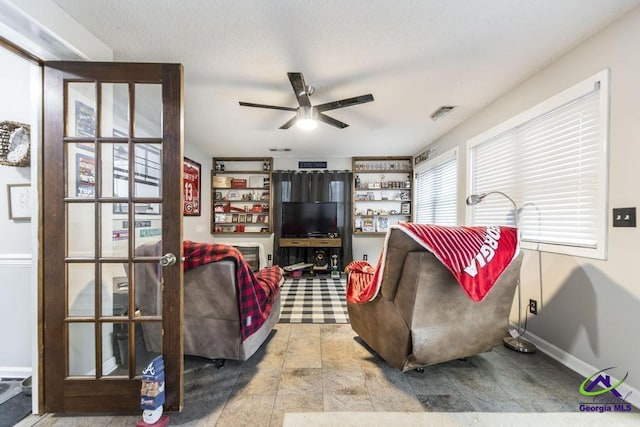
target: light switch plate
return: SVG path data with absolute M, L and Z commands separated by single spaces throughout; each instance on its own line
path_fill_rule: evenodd
M 613 227 L 636 227 L 636 207 L 630 208 L 613 208 Z

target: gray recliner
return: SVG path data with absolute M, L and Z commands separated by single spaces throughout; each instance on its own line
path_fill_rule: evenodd
M 384 273 L 380 292 L 373 301 L 362 304 L 348 303 L 348 311 L 352 329 L 377 353 L 391 365 L 404 371 L 470 356 L 491 350 L 507 334 L 509 313 L 511 309 L 522 260 L 522 253 L 513 260 L 490 291 L 480 303 L 471 300 L 451 273 L 438 259 L 405 233 L 393 228 L 389 237 Z
M 234 261 L 224 260 L 203 265 L 184 273 L 184 354 L 215 359 L 246 360 L 253 355 L 267 338 L 280 317 L 280 294 L 279 290 L 269 316 L 261 327 L 242 342 L 236 280 L 236 267 Z M 155 264 L 143 264 L 136 271 L 136 303 L 140 308 L 142 313 L 149 315 L 155 313 L 157 284 Z M 148 351 L 159 352 L 161 348 L 161 337 L 158 323 L 142 322 L 144 338 Z M 144 244 L 137 248 L 136 253 L 140 256 L 153 256 L 154 244 Z

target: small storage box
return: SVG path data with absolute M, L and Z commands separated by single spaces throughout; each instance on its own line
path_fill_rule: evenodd
M 245 179 L 232 179 L 231 182 L 231 188 L 247 188 L 247 180 Z
M 224 203 L 226 204 L 215 204 L 214 207 L 214 213 L 226 213 L 231 212 L 231 207 L 229 203 Z
M 213 176 L 213 181 L 212 183 L 213 187 L 220 188 L 229 188 L 231 187 L 232 179 L 231 177 L 221 176 Z

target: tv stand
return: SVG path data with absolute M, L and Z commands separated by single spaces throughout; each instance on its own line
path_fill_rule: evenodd
M 333 238 L 305 237 L 300 238 L 280 238 L 280 247 L 284 247 L 313 248 L 315 247 L 320 248 L 341 248 L 342 246 L 340 238 Z
M 319 250 L 326 249 L 327 255 L 327 269 L 313 268 L 314 271 L 319 272 L 320 270 L 330 272 L 330 256 L 334 254 L 338 255 L 338 267 L 339 271 L 342 257 L 342 242 L 340 238 L 331 238 L 325 237 L 321 238 L 315 237 L 304 237 L 300 238 L 280 238 L 279 242 L 281 250 L 280 255 L 285 264 L 291 264 L 292 251 L 295 262 L 301 261 L 307 263 L 314 263 L 315 252 Z

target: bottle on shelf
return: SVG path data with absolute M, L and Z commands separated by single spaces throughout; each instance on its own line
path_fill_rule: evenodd
M 361 187 L 361 181 L 358 175 L 356 175 L 355 182 L 355 188 L 358 189 Z
M 410 175 L 407 175 L 407 178 L 405 182 L 405 188 L 410 189 L 411 187 L 411 179 Z

